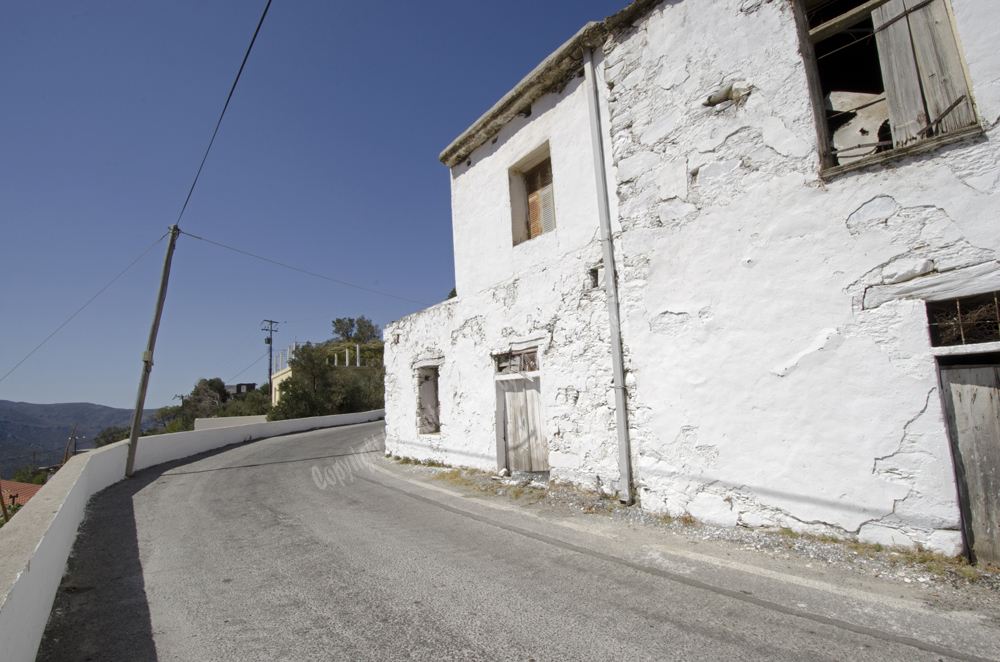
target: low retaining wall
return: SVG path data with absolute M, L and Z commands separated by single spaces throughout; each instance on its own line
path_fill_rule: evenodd
M 70 459 L 0 531 L 0 651 L 4 662 L 33 662 L 80 523 L 91 496 L 124 478 L 129 441 L 122 441 Z M 137 470 L 237 443 L 317 429 L 357 424 L 384 418 L 384 409 L 369 412 L 242 425 L 207 430 L 143 437 L 138 440 L 135 466 Z
M 211 418 L 196 418 L 194 422 L 194 430 L 197 431 L 220 428 L 262 423 L 266 422 L 266 415 L 260 415 L 258 416 L 242 416 Z

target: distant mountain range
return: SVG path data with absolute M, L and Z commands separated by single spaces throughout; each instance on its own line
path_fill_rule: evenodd
M 73 425 L 77 423 L 76 436 L 80 438 L 77 444 L 80 449 L 92 447 L 91 440 L 103 429 L 110 426 L 128 427 L 131 421 L 132 409 L 119 409 L 88 403 L 36 404 L 0 400 L 0 462 L 2 466 L 2 477 L 10 479 L 19 467 L 34 462 L 36 466 L 44 466 L 61 462 Z M 154 413 L 155 409 L 144 410 L 144 420 Z

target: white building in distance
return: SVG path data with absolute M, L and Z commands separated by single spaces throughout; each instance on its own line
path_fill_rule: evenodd
M 1000 560 L 1000 452 L 997 380 L 1000 346 L 996 293 L 1000 288 L 1000 147 L 1000 59 L 991 0 L 640 0 L 603 22 L 589 24 L 550 56 L 440 155 L 451 174 L 457 297 L 386 327 L 387 449 L 394 454 L 489 470 L 548 471 L 551 479 L 599 489 L 655 513 L 690 516 L 717 525 L 775 526 L 958 554 L 965 548 L 981 559 Z

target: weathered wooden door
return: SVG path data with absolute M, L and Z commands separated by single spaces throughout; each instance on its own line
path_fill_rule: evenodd
M 1000 365 L 983 366 L 957 366 L 941 368 L 941 382 L 959 482 L 960 496 L 963 502 L 963 517 L 967 519 L 965 527 L 969 545 L 977 561 L 1000 563 Z
M 547 445 L 544 432 L 539 379 L 507 379 L 500 382 L 504 400 L 504 435 L 507 457 L 507 465 L 511 471 L 524 471 L 537 472 L 549 470 Z

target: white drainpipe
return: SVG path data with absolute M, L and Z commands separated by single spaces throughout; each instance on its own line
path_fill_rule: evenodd
M 593 51 L 589 47 L 584 49 L 586 79 L 589 92 L 588 101 L 599 212 L 599 219 L 611 337 L 611 345 L 618 440 L 620 477 L 618 487 L 621 502 L 631 505 L 634 501 L 630 445 L 627 411 L 617 285 L 617 274 L 614 258 L 605 160 L 599 101 L 599 91 L 593 59 Z

